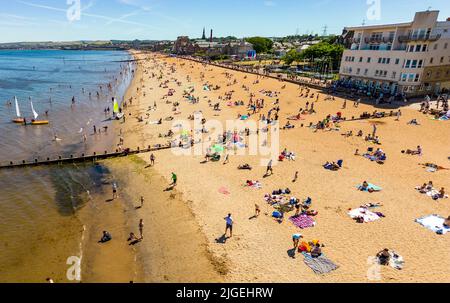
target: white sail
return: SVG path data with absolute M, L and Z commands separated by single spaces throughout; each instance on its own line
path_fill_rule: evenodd
M 19 119 L 21 116 L 21 115 L 18 103 L 17 97 L 15 95 L 14 100 L 15 100 L 16 114 Z
M 38 114 L 37 113 L 34 109 L 32 101 L 30 100 L 31 107 L 34 117 L 35 121 L 38 117 Z

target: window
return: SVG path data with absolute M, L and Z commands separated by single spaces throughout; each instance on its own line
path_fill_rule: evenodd
M 379 64 L 383 63 L 382 62 L 382 58 L 379 58 L 378 61 Z
M 411 68 L 417 68 L 417 66 L 418 60 L 413 60 L 412 63 Z
M 437 50 L 438 46 L 438 44 L 435 44 L 434 46 L 434 50 Z
M 376 70 L 375 72 L 375 76 L 378 76 L 379 74 L 379 70 Z
M 417 46 L 416 44 L 415 52 L 420 52 L 421 50 L 422 45 L 418 44 Z
M 360 73 L 360 68 L 358 68 L 356 74 L 359 75 Z
M 419 60 L 418 67 L 418 68 L 422 68 L 423 64 L 423 60 Z
M 383 77 L 386 77 L 387 75 L 387 71 L 384 71 L 383 73 Z
M 444 45 L 444 49 L 447 49 L 448 47 L 448 43 L 445 43 Z
M 407 60 L 406 63 L 405 68 L 410 68 L 411 60 Z
M 382 64 L 386 64 L 386 58 L 383 58 L 382 60 Z
M 440 62 L 441 63 L 445 62 L 444 61 L 444 57 L 441 57 Z
M 415 77 L 415 74 L 409 74 L 408 78 L 408 82 L 413 82 Z
M 401 74 L 401 81 L 405 81 L 406 83 L 407 79 L 407 74 Z
M 396 73 L 394 70 L 392 73 L 392 79 L 395 79 L 396 77 Z
M 422 52 L 426 52 L 427 50 L 427 46 L 425 43 L 422 47 Z
M 386 64 L 390 64 L 390 58 L 387 58 L 386 60 Z
M 397 58 L 395 61 L 395 64 L 398 65 L 400 61 L 401 60 Z
M 420 78 L 420 74 L 416 74 L 415 77 L 414 82 L 418 82 Z
M 365 69 L 364 75 L 368 76 L 367 75 L 368 73 L 368 69 Z
M 430 58 L 430 64 L 433 64 L 434 58 Z
M 408 49 L 409 52 L 413 52 L 414 48 L 413 44 L 412 46 L 411 44 L 409 47 L 409 51 Z
M 363 57 L 360 57 L 359 60 L 359 62 L 362 62 L 363 61 Z
M 367 63 L 370 63 L 371 61 L 371 57 L 368 57 L 367 59 Z

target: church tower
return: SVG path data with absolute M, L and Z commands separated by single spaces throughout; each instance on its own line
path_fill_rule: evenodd
M 202 40 L 206 40 L 206 30 L 204 27 L 203 30 Z

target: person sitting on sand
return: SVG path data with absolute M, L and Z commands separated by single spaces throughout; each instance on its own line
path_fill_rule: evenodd
M 111 241 L 112 239 L 112 237 L 110 233 L 106 231 L 103 231 L 103 235 L 100 241 L 101 243 L 105 243 Z
M 387 249 L 383 249 L 385 250 L 380 251 L 377 255 L 378 260 L 380 265 L 389 265 L 390 257 L 389 250 Z
M 361 186 L 360 189 L 361 191 L 365 191 L 369 189 L 369 185 L 367 181 L 364 181 Z
M 140 241 L 140 240 L 134 233 L 130 233 L 130 235 L 127 241 L 130 242 Z
M 445 219 L 444 224 L 443 222 L 444 227 L 450 228 L 450 217 L 449 215 L 447 219 Z
M 445 191 L 444 187 L 442 187 L 439 192 L 439 193 L 438 197 L 442 199 L 445 198 Z
M 312 248 L 311 253 L 311 257 L 313 258 L 317 258 L 321 256 L 322 255 L 322 251 L 319 243 L 315 243 L 317 244 Z
M 252 170 L 252 168 L 249 164 L 245 164 L 243 165 L 239 165 L 238 168 L 240 170 Z

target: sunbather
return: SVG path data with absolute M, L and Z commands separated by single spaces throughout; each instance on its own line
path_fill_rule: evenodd
M 443 222 L 444 227 L 450 228 L 450 217 L 449 215 L 447 219 L 445 219 L 444 224 Z
M 378 260 L 380 265 L 389 265 L 390 257 L 389 250 L 387 249 L 383 249 L 385 250 L 380 251 L 377 255 Z
M 322 251 L 319 243 L 316 243 L 316 244 L 311 251 L 311 257 L 313 258 L 317 258 L 321 256 L 322 255 Z
M 243 165 L 239 165 L 238 168 L 240 170 L 252 170 L 252 168 L 249 164 L 245 164 Z

